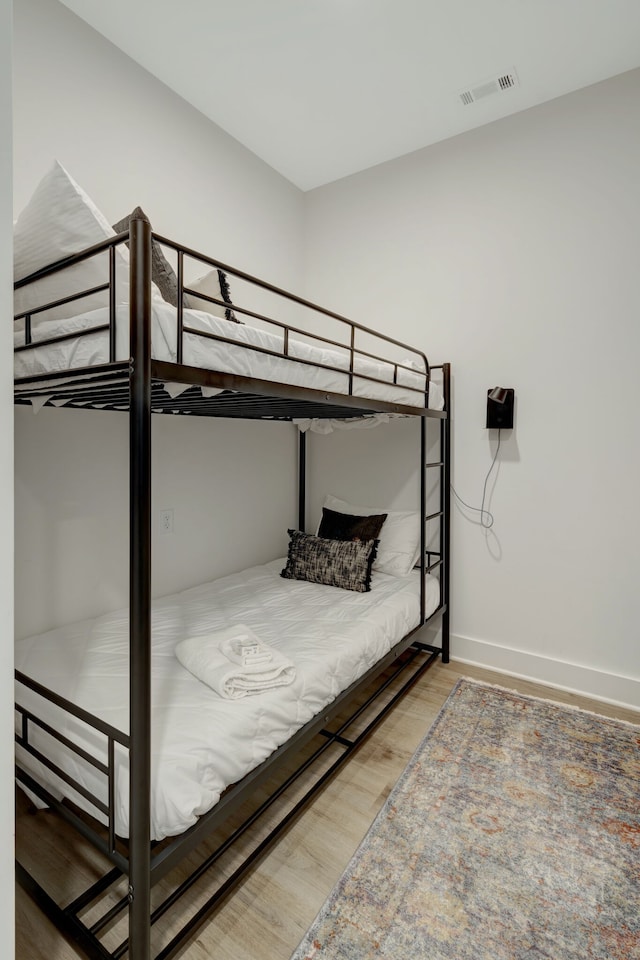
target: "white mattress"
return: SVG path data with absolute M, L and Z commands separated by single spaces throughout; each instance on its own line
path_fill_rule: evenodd
M 183 340 L 183 363 L 195 367 L 340 393 L 349 393 L 348 379 L 349 359 L 347 351 L 325 348 L 317 343 L 311 344 L 292 337 L 289 344 L 290 357 L 312 361 L 312 365 L 247 349 L 246 343 L 282 353 L 283 339 L 277 334 L 243 324 L 237 324 L 198 310 L 184 310 L 184 325 L 235 340 L 230 344 L 185 333 Z M 14 373 L 16 378 L 62 371 L 73 368 L 108 363 L 108 330 L 14 354 Z M 398 384 L 393 383 L 394 365 L 356 356 L 354 364 L 355 377 L 352 391 L 353 395 L 414 406 L 424 406 L 425 374 L 419 370 L 398 370 Z M 176 309 L 155 298 L 152 302 L 152 354 L 155 360 L 176 361 Z M 66 319 L 43 323 L 34 329 L 33 342 L 49 337 L 77 333 L 108 322 L 108 309 L 104 308 Z M 126 360 L 129 356 L 129 306 L 121 303 L 116 310 L 116 360 Z M 433 381 L 430 387 L 430 408 L 443 409 L 442 391 Z M 14 346 L 24 344 L 23 335 L 15 333 Z M 386 382 L 376 383 L 363 377 L 372 376 Z M 403 362 L 411 366 L 414 361 L 407 357 Z M 336 372 L 326 366 L 338 367 Z
M 369 594 L 280 578 L 284 560 L 277 560 L 155 601 L 153 615 L 152 715 L 152 836 L 157 839 L 183 832 L 216 803 L 224 789 L 250 771 L 384 655 L 419 622 L 419 570 L 402 579 L 374 572 Z M 122 611 L 23 640 L 16 645 L 16 668 L 123 731 L 128 733 L 128 611 Z M 235 623 L 247 623 L 263 641 L 276 647 L 296 664 L 296 680 L 290 685 L 239 700 L 225 700 L 183 668 L 173 653 L 179 639 L 203 635 Z M 104 739 L 19 685 L 18 702 L 32 707 L 37 715 L 51 719 L 55 727 L 95 755 L 104 756 Z M 105 801 L 105 779 L 82 761 L 70 759 L 49 737 L 34 734 L 34 740 L 68 772 Z M 128 758 L 125 750 L 118 752 L 115 802 L 117 834 L 128 836 Z M 20 763 L 95 815 L 94 809 L 19 748 Z M 427 576 L 427 615 L 439 604 L 439 582 Z

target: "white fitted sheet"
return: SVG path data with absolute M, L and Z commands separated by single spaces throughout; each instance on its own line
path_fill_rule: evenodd
M 181 834 L 217 802 L 225 787 L 241 779 L 385 654 L 419 622 L 419 570 L 402 579 L 374 572 L 371 592 L 357 593 L 327 586 L 283 579 L 279 574 L 285 562 L 282 558 L 153 602 L 152 719 L 152 838 Z M 128 732 L 128 611 L 121 611 L 19 641 L 16 645 L 16 668 L 124 732 Z M 182 667 L 173 652 L 179 639 L 203 635 L 238 622 L 248 624 L 260 638 L 294 661 L 297 676 L 293 684 L 239 700 L 225 700 Z M 17 700 L 96 756 L 104 756 L 104 739 L 20 685 Z M 46 735 L 34 733 L 33 742 L 100 798 L 106 801 L 106 781 L 88 765 L 71 757 Z M 115 800 L 117 834 L 128 836 L 128 752 L 118 749 Z M 19 761 L 52 789 L 93 813 L 94 809 L 18 747 Z M 439 582 L 427 576 L 427 615 L 439 606 Z
M 245 324 L 237 324 L 198 310 L 184 310 L 184 326 L 230 338 L 235 343 L 226 343 L 185 333 L 183 341 L 183 363 L 194 367 L 339 393 L 349 393 L 348 377 L 349 361 L 348 353 L 291 337 L 289 347 L 290 359 L 246 349 L 247 343 L 282 353 L 283 338 L 277 334 Z M 104 331 L 20 352 L 14 355 L 14 376 L 18 378 L 62 371 L 73 368 L 108 363 L 108 332 Z M 384 383 L 371 382 L 362 376 L 354 376 L 353 395 L 420 407 L 424 405 L 425 372 L 402 369 L 398 371 L 398 384 L 393 383 L 394 363 L 379 362 L 356 356 L 354 364 L 355 373 L 382 379 Z M 155 360 L 176 361 L 176 309 L 157 298 L 152 303 L 152 354 Z M 108 309 L 104 308 L 63 320 L 48 321 L 34 328 L 33 341 L 55 336 L 78 333 L 108 322 Z M 129 307 L 121 303 L 116 309 L 116 360 L 126 360 L 129 356 Z M 429 407 L 442 410 L 443 402 L 440 386 L 431 382 Z M 16 332 L 14 346 L 23 345 L 23 336 Z M 338 367 L 336 372 L 320 364 Z M 297 359 L 307 360 L 311 363 L 299 363 Z

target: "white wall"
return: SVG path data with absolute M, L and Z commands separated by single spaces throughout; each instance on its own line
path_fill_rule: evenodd
M 17 214 L 54 158 L 58 159 L 80 183 L 112 223 L 117 221 L 139 204 L 147 212 L 157 232 L 287 287 L 298 280 L 300 262 L 299 237 L 302 196 L 291 184 L 140 67 L 56 0 L 15 0 L 14 154 L 15 158 L 14 205 Z
M 17 214 L 54 158 L 58 158 L 113 223 L 140 204 L 159 232 L 290 290 L 300 289 L 303 194 L 161 84 L 55 0 L 15 0 L 15 91 L 14 104 L 15 210 Z M 45 409 L 36 416 L 26 408 L 16 410 L 16 633 L 23 636 L 127 603 L 127 417 Z M 154 593 L 163 594 L 286 552 L 286 530 L 296 519 L 296 436 L 292 426 L 154 417 L 154 455 L 163 468 L 154 472 L 154 511 L 174 509 L 175 534 L 154 539 Z
M 308 296 L 425 349 L 433 362 L 452 361 L 454 376 L 454 485 L 464 499 L 478 506 L 497 438 L 484 427 L 486 389 L 498 384 L 516 388 L 516 429 L 504 435 L 491 502 L 496 524 L 488 534 L 458 508 L 453 512 L 452 655 L 640 706 L 640 590 L 640 454 L 637 413 L 640 404 L 638 242 L 640 215 L 640 125 L 638 118 L 640 71 L 635 71 L 319 189 L 307 195 L 306 286 Z M 379 471 L 388 464 L 381 441 Z
M 13 644 L 9 642 L 13 632 L 13 479 L 12 348 L 10 324 L 4 323 L 0 346 L 0 499 L 5 520 L 0 549 L 0 632 L 4 640 L 0 649 L 0 822 L 2 829 L 0 840 L 0 875 L 3 893 L 0 899 L 0 956 L 10 959 L 14 956 L 14 927 L 13 858 L 14 854 L 13 703 Z M 10 3 L 0 1 L 0 316 L 11 316 L 12 298 L 12 238 L 11 234 L 12 176 L 11 135 L 12 131 L 11 73 L 12 65 L 12 12 Z
M 34 416 L 29 407 L 16 410 L 16 627 L 18 636 L 27 636 L 64 623 L 125 606 L 128 601 L 128 418 L 124 414 L 90 411 L 44 409 Z M 297 453 L 295 429 L 290 424 L 259 424 L 221 420 L 159 417 L 153 418 L 153 594 L 168 594 L 286 553 L 287 527 L 295 524 L 297 505 L 296 479 Z M 174 534 L 161 534 L 158 516 L 164 509 L 173 509 Z

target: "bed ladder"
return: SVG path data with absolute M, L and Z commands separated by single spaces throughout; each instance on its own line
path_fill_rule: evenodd
M 439 418 L 439 457 L 435 460 L 427 461 L 427 417 L 421 417 L 421 515 L 423 519 L 421 531 L 421 621 L 425 624 L 440 614 L 442 635 L 441 644 L 442 663 L 448 663 L 450 658 L 450 501 L 451 415 L 450 380 L 450 363 L 430 367 L 431 371 L 441 369 L 443 377 L 444 415 Z M 439 569 L 440 591 L 440 604 L 430 617 L 425 618 L 426 576 Z M 427 515 L 427 479 L 431 471 L 438 471 L 439 493 L 439 508 Z M 427 548 L 429 525 L 437 522 L 439 526 L 439 550 Z

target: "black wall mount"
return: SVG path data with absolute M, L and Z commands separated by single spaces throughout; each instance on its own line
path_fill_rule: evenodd
M 492 388 L 487 391 L 487 404 L 486 427 L 493 429 L 509 429 L 513 428 L 514 418 L 514 388 Z M 493 399 L 492 395 L 498 395 L 498 399 Z

